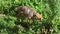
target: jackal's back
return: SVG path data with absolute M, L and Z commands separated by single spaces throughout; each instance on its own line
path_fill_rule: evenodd
M 18 9 L 18 13 L 26 14 L 30 17 L 31 17 L 36 14 L 36 12 L 33 8 L 26 6 L 20 6 Z

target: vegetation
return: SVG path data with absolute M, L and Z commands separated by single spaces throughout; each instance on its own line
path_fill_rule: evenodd
M 45 31 L 46 34 L 46 31 L 45 30 L 46 30 L 47 28 L 48 32 L 47 30 L 48 34 L 60 34 L 60 0 L 0 0 L 0 14 L 3 14 L 5 14 L 4 18 L 3 15 L 1 18 L 1 15 L 0 16 L 0 34 L 44 34 L 44 32 Z M 29 28 L 25 27 L 26 25 L 27 27 L 27 19 L 24 19 L 24 23 L 23 23 L 19 21 L 18 25 L 15 25 L 15 22 L 17 17 L 17 13 L 16 12 L 18 7 L 22 5 L 27 6 L 29 6 L 37 11 L 37 12 L 42 14 L 43 16 L 43 20 L 41 22 L 35 19 L 32 19 L 34 20 L 34 24 L 32 21 L 32 20 L 31 20 Z M 44 30 L 44 27 L 46 29 Z M 23 27 L 23 25 L 24 25 L 24 26 Z

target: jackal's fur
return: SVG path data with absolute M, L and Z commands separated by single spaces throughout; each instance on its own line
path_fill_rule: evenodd
M 28 17 L 28 24 L 29 24 L 31 17 L 37 16 L 36 17 L 36 18 L 42 20 L 42 14 L 37 13 L 33 8 L 26 6 L 20 6 L 17 10 L 18 17 L 17 20 L 17 22 L 22 15 L 24 16 L 22 17 Z

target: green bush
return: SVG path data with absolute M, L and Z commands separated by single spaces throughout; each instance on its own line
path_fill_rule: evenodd
M 42 34 L 43 33 L 42 30 L 44 28 L 44 25 L 46 28 L 49 28 L 49 34 L 54 34 L 55 33 L 55 34 L 59 34 L 60 33 L 60 2 L 59 2 L 60 0 L 0 0 L 0 14 L 5 14 L 6 16 L 4 16 L 4 17 L 0 18 L 0 34 Z M 23 27 L 19 21 L 19 25 L 16 26 L 15 23 L 17 17 L 17 13 L 16 13 L 18 7 L 24 5 L 24 6 L 30 6 L 31 8 L 35 9 L 38 13 L 42 13 L 43 16 L 43 19 L 42 22 L 39 22 L 38 20 L 35 19 L 33 19 L 35 21 L 33 24 L 32 19 L 30 23 L 30 25 L 29 28 Z M 24 20 L 24 24 L 26 24 L 25 26 L 27 25 L 27 20 Z M 26 22 L 26 23 L 25 23 Z

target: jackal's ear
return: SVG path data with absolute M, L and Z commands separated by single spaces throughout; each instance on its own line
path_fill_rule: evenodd
M 38 14 L 43 15 L 41 13 Z

